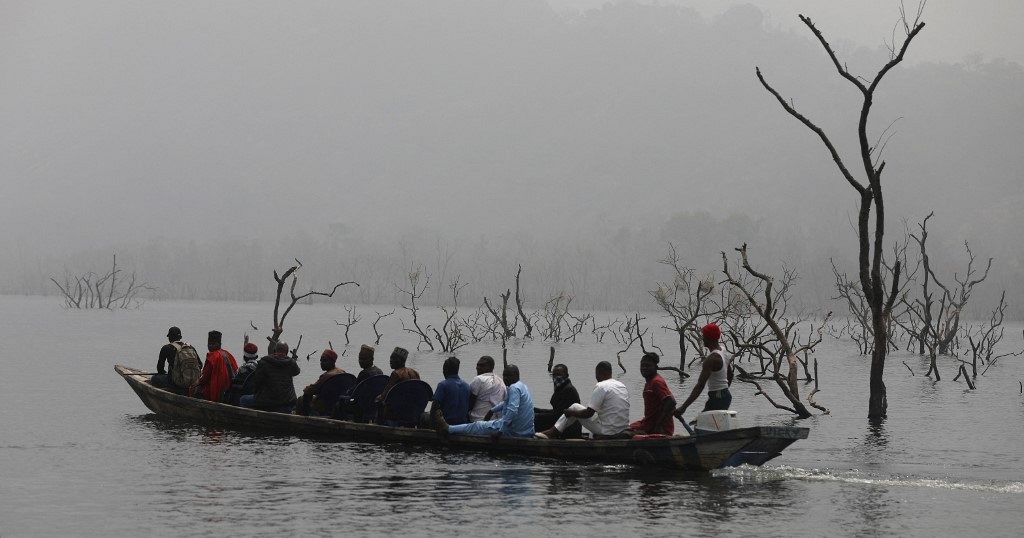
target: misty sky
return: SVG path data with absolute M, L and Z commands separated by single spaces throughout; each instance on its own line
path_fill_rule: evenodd
M 777 235 L 814 238 L 812 249 L 850 251 L 851 194 L 818 142 L 764 94 L 753 75 L 754 65 L 827 130 L 855 163 L 856 98 L 803 28 L 794 25 L 798 11 L 813 16 L 854 71 L 864 74 L 887 59 L 881 40 L 891 37 L 897 2 L 761 1 L 751 5 L 707 0 L 658 5 L 577 0 L 458 1 L 182 2 L 108 0 L 97 2 L 0 2 L 0 245 L 10 253 L 0 270 L 19 263 L 43 275 L 56 269 L 42 263 L 66 251 L 125 249 L 159 239 L 173 245 L 352 231 L 371 243 L 414 231 L 458 238 L 574 237 L 584 233 L 604 238 L 623 226 L 657 230 L 676 213 L 701 211 L 771 223 Z M 872 133 L 896 120 L 897 135 L 886 148 L 888 205 L 896 223 L 937 210 L 937 236 L 953 251 L 967 238 L 1020 273 L 1024 263 L 1014 230 L 1021 225 L 1024 119 L 1021 22 L 1024 3 L 991 1 L 932 2 L 924 15 L 928 26 L 878 95 Z
M 1003 58 L 1024 64 L 1024 32 L 1019 31 L 1024 19 L 1024 2 L 1001 0 L 929 0 L 925 13 L 930 35 L 915 43 L 914 58 L 918 60 L 956 62 L 976 53 L 988 58 Z M 661 0 L 661 4 L 675 4 L 694 8 L 706 16 L 716 16 L 737 4 L 751 4 L 765 11 L 771 24 L 786 28 L 798 28 L 797 13 L 809 16 L 829 35 L 867 46 L 881 46 L 884 39 L 888 40 L 898 15 L 898 0 L 862 0 L 852 1 L 828 0 Z M 608 0 L 551 0 L 551 5 L 557 9 L 570 12 L 598 8 Z M 904 0 L 908 11 L 917 7 L 916 0 Z

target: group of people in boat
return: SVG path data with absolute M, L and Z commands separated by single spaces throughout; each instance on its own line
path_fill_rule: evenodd
M 565 364 L 555 365 L 550 372 L 553 389 L 549 409 L 536 409 L 530 389 L 521 378 L 519 368 L 512 363 L 505 366 L 500 377 L 495 374 L 495 359 L 483 355 L 476 363 L 476 375 L 468 383 L 460 377 L 460 359 L 450 356 L 442 365 L 443 378 L 434 388 L 429 412 L 422 418 L 442 435 L 478 435 L 496 437 L 580 438 L 584 427 L 595 440 L 644 436 L 670 436 L 674 434 L 673 417 L 680 418 L 706 389 L 708 397 L 704 410 L 728 410 L 731 400 L 732 365 L 720 344 L 721 329 L 712 322 L 700 329 L 707 352 L 698 379 L 688 397 L 679 405 L 669 387 L 658 371 L 659 355 L 649 351 L 640 358 L 639 370 L 645 381 L 643 392 L 644 412 L 642 419 L 629 423 L 630 407 L 628 387 L 613 377 L 612 365 L 607 361 L 598 362 L 594 371 L 596 382 L 589 399 L 583 403 Z M 244 361 L 240 367 L 232 354 L 221 347 L 222 333 L 210 330 L 205 361 L 201 361 L 195 349 L 183 341 L 180 329 L 172 326 L 167 333 L 168 343 L 160 349 L 156 373 L 150 378 L 153 385 L 204 399 L 268 411 L 306 415 L 330 416 L 335 410 L 319 399 L 321 390 L 332 377 L 347 373 L 337 365 L 338 355 L 333 349 L 325 349 L 320 356 L 321 376 L 297 394 L 292 380 L 301 372 L 294 353 L 289 355 L 289 345 L 282 341 L 271 341 L 266 356 L 260 357 L 256 344 L 246 341 L 243 347 Z M 421 379 L 417 370 L 406 366 L 408 350 L 396 346 L 390 356 L 391 373 L 377 401 L 382 401 L 390 389 L 403 381 Z M 384 373 L 374 364 L 375 348 L 364 344 L 359 349 L 357 383 Z M 368 419 L 389 425 L 386 413 Z

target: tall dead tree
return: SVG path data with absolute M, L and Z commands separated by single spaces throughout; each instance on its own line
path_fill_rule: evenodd
M 679 370 L 686 368 L 687 350 L 689 344 L 699 355 L 703 346 L 695 325 L 701 317 L 710 318 L 720 313 L 722 309 L 712 301 L 715 288 L 713 279 L 700 277 L 694 269 L 684 266 L 673 244 L 669 243 L 669 254 L 657 262 L 671 268 L 674 274 L 671 282 L 659 282 L 656 289 L 649 292 L 654 301 L 672 321 L 672 326 L 662 326 L 663 329 L 673 331 L 677 334 L 680 357 Z
M 295 259 L 296 264 L 280 274 L 275 270 L 273 275 L 277 284 L 273 314 L 273 325 L 272 334 L 268 338 L 269 343 L 276 343 L 279 339 L 284 330 L 284 323 L 287 316 L 299 301 L 314 296 L 332 297 L 342 287 L 349 284 L 360 285 L 356 282 L 349 281 L 336 284 L 329 292 L 312 290 L 300 295 L 296 295 L 295 290 L 298 278 L 297 271 L 303 266 L 299 260 Z M 284 288 L 289 278 L 291 278 L 291 283 L 289 289 L 290 301 L 287 307 L 281 312 L 281 300 Z M 298 350 L 298 344 L 293 349 Z
M 887 328 L 899 285 L 901 267 L 898 261 L 894 267 L 890 292 L 886 292 L 882 276 L 885 230 L 885 212 L 881 177 L 886 164 L 882 157 L 884 131 L 874 143 L 869 139 L 868 120 L 877 87 L 887 73 L 902 61 L 910 44 L 926 25 L 920 20 L 925 4 L 922 0 L 911 23 L 902 7 L 900 21 L 904 36 L 902 44 L 890 43 L 890 60 L 869 80 L 851 74 L 845 64 L 840 62 L 828 41 L 808 17 L 800 14 L 799 19 L 808 27 L 827 53 L 839 75 L 860 91 L 862 97 L 857 132 L 864 179 L 857 179 L 848 167 L 825 131 L 799 112 L 791 102 L 785 98 L 766 81 L 758 67 L 755 72 L 762 86 L 775 98 L 785 111 L 815 133 L 822 141 L 842 175 L 859 196 L 858 225 L 858 276 L 863 293 L 871 309 L 872 337 L 872 357 L 870 371 L 868 417 L 876 419 L 884 417 L 887 411 L 886 389 L 883 378 L 885 361 L 888 347 Z M 871 219 L 872 208 L 874 212 L 873 231 Z
M 521 280 L 522 266 L 519 264 L 515 279 L 515 301 L 518 314 L 524 325 L 524 338 L 532 338 L 533 325 L 532 324 L 529 317 L 524 313 L 523 302 L 521 291 Z
M 784 319 L 785 304 L 777 302 L 786 295 L 774 289 L 775 281 L 773 277 L 755 270 L 749 263 L 747 253 L 747 244 L 735 250 L 739 253 L 742 268 L 755 280 L 749 284 L 737 275 L 731 274 L 727 255 L 722 251 L 723 271 L 729 284 L 741 292 L 769 330 L 756 332 L 763 334 L 768 333 L 770 337 L 747 345 L 755 351 L 764 353 L 771 363 L 771 371 L 768 379 L 775 381 L 779 388 L 789 401 L 791 408 L 774 402 L 757 382 L 741 370 L 739 380 L 748 382 L 757 386 L 759 394 L 763 394 L 775 407 L 788 410 L 801 418 L 811 417 L 811 413 L 800 399 L 798 376 L 798 369 L 801 362 L 797 355 L 805 351 L 810 351 L 822 341 L 822 328 L 817 329 L 817 338 L 811 337 L 803 347 L 795 347 L 793 333 L 799 322 Z M 787 364 L 787 372 L 784 376 L 780 370 L 784 360 Z M 829 314 L 821 324 L 828 324 Z M 792 277 L 783 280 L 792 281 Z
M 426 344 L 432 352 L 434 347 L 428 334 L 425 329 L 421 327 L 418 315 L 419 307 L 415 301 L 420 300 L 429 286 L 430 275 L 425 273 L 425 269 L 421 266 L 411 269 L 407 274 L 408 290 L 396 284 L 395 288 L 401 293 L 407 296 L 409 300 L 409 305 L 401 304 L 400 306 L 411 313 L 413 328 L 407 328 L 402 320 L 402 326 L 404 331 L 412 333 L 418 336 L 419 340 L 417 344 L 417 349 L 422 344 Z

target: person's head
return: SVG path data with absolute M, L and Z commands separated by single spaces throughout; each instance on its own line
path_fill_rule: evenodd
M 374 354 L 375 348 L 367 345 L 361 345 L 358 357 L 358 363 L 361 369 L 365 369 L 371 367 L 374 361 Z
M 568 379 L 568 370 L 566 365 L 560 363 L 554 366 L 551 371 L 551 376 L 553 380 L 557 381 L 561 379 Z
M 640 360 L 640 373 L 646 380 L 650 380 L 657 375 L 658 355 L 654 353 L 645 353 Z
M 444 377 L 457 376 L 459 371 L 460 363 L 459 359 L 455 357 L 450 357 L 445 360 L 442 368 Z
M 712 322 L 707 324 L 702 327 L 701 332 L 704 346 L 708 348 L 717 348 L 721 337 L 721 330 L 717 324 Z
M 518 368 L 515 364 L 510 364 L 505 366 L 503 370 L 503 380 L 507 387 L 519 381 L 520 377 L 520 373 Z
M 208 349 L 211 351 L 215 351 L 221 348 L 222 337 L 222 333 L 216 330 L 208 332 Z
M 476 367 L 477 375 L 481 375 L 487 373 L 493 372 L 495 364 L 494 358 L 486 355 L 480 358 L 477 363 Z
M 323 371 L 328 371 L 335 368 L 336 362 L 338 358 L 337 353 L 333 349 L 327 348 L 322 353 L 320 359 L 320 366 Z
M 283 341 L 279 341 L 275 343 L 271 343 L 272 352 L 271 350 L 272 356 L 277 357 L 283 357 L 288 355 L 289 349 L 289 345 Z
M 180 328 L 176 327 L 177 326 L 173 326 L 169 328 L 166 336 L 170 342 L 175 342 L 181 340 L 182 336 Z
M 243 352 L 243 356 L 246 361 L 250 361 L 258 359 L 258 347 L 255 343 L 251 342 L 244 343 Z
M 609 361 L 601 361 L 596 365 L 595 370 L 595 379 L 599 382 L 612 378 L 612 367 Z
M 390 365 L 392 369 L 404 368 L 408 357 L 408 351 L 401 347 L 395 347 L 390 357 Z

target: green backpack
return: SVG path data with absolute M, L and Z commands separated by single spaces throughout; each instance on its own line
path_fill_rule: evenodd
M 174 363 L 170 373 L 171 380 L 174 385 L 180 388 L 187 388 L 192 386 L 198 381 L 201 371 L 201 361 L 197 352 L 192 346 L 185 343 L 177 342 L 179 343 L 172 343 L 176 350 Z

